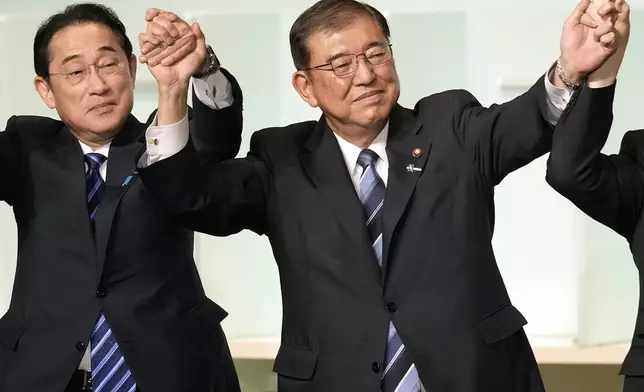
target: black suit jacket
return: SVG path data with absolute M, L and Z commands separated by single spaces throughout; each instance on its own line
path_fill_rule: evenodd
M 170 217 L 160 208 L 138 176 L 135 164 L 144 147 L 146 126 L 130 115 L 124 128 L 113 141 L 109 152 L 106 190 L 95 221 L 96 237 L 92 233 L 86 203 L 85 166 L 80 144 L 62 122 L 42 117 L 13 116 L 8 122 L 5 132 L 0 133 L 0 198 L 13 206 L 18 229 L 18 256 L 15 280 L 9 311 L 0 319 L 0 392 L 62 392 L 83 355 L 100 309 L 104 313 L 140 389 L 145 392 L 239 391 L 238 382 L 220 323 L 227 313 L 206 297 L 193 258 L 193 232 L 184 227 L 194 218 L 191 213 Z M 234 157 L 239 149 L 241 137 L 241 96 L 237 90 L 235 103 L 225 110 L 209 110 L 194 97 L 197 115 L 191 122 L 192 140 L 203 161 L 217 161 Z M 226 132 L 218 132 L 215 123 L 225 124 Z
M 509 173 L 550 150 L 552 128 L 546 121 L 546 93 L 542 77 L 527 93 L 504 105 L 484 108 L 467 91 L 450 91 L 423 98 L 412 111 L 395 105 L 391 117 L 387 147 L 389 175 L 384 211 L 384 274 L 376 264 L 366 229 L 364 214 L 336 140 L 325 121 L 299 123 L 287 127 L 262 130 L 252 136 L 250 154 L 245 158 L 199 168 L 192 149 L 187 149 L 142 171 L 142 179 L 174 213 L 201 211 L 202 228 L 213 235 L 228 235 L 247 228 L 269 237 L 280 273 L 283 304 L 282 344 L 274 364 L 281 392 L 379 391 L 389 322 L 391 318 L 413 358 L 427 391 L 489 392 L 544 391 L 538 368 L 522 327 L 527 321 L 511 303 L 494 258 L 491 243 L 494 223 L 493 188 Z M 411 152 L 418 147 L 424 152 L 417 159 Z M 423 171 L 406 170 L 411 163 Z
M 630 131 L 624 135 L 619 154 L 605 155 L 600 152 L 605 145 L 613 119 L 612 109 L 615 85 L 600 89 L 583 88 L 576 99 L 570 104 L 568 114 L 560 119 L 554 134 L 552 151 L 548 160 L 547 181 L 554 189 L 567 198 L 592 218 L 612 229 L 627 240 L 637 266 L 640 271 L 640 282 L 644 282 L 641 277 L 644 253 L 644 221 L 642 217 L 644 201 L 644 130 Z M 641 306 L 638 314 L 631 348 L 622 366 L 620 374 L 626 375 L 625 391 L 640 391 L 631 376 L 644 377 L 644 312 Z M 644 287 L 640 284 L 640 294 Z

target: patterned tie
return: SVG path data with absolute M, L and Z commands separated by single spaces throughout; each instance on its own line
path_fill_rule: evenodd
M 92 333 L 91 341 L 92 392 L 132 392 L 136 390 L 136 385 L 114 338 L 102 311 Z M 99 170 L 107 158 L 99 153 L 90 153 L 85 155 L 85 160 L 88 166 L 86 177 L 88 209 L 93 228 L 95 218 L 104 189 L 104 183 Z
M 360 181 L 360 192 L 359 196 L 367 217 L 366 223 L 372 244 L 373 250 L 379 264 L 382 268 L 382 207 L 384 203 L 386 190 L 384 183 L 377 173 L 375 165 L 379 157 L 375 152 L 369 149 L 363 149 L 359 155 L 357 163 L 364 169 Z M 384 369 L 381 378 L 381 392 L 417 392 L 421 390 L 420 381 L 415 367 L 403 343 L 392 322 L 390 322 Z

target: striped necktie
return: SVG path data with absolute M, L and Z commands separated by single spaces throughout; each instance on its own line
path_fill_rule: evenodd
M 91 348 L 92 388 L 93 392 L 132 392 L 136 390 L 136 385 L 114 338 L 102 311 L 91 336 Z M 88 210 L 91 222 L 94 228 L 94 221 L 104 190 L 104 182 L 100 174 L 100 168 L 108 158 L 98 153 L 88 153 L 84 156 L 88 167 L 86 177 Z
M 359 196 L 367 218 L 366 224 L 372 243 L 372 247 L 378 263 L 382 268 L 382 208 L 384 204 L 386 188 L 376 170 L 375 165 L 379 157 L 375 152 L 369 149 L 363 149 L 359 155 L 357 163 L 364 169 L 360 179 Z M 388 341 L 385 356 L 385 364 L 381 379 L 381 392 L 420 392 L 420 380 L 412 360 L 391 320 L 389 326 Z

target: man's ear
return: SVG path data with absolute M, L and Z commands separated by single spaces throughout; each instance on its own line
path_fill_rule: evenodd
M 312 107 L 318 107 L 318 101 L 314 93 L 314 88 L 309 74 L 305 71 L 298 71 L 293 74 L 292 83 L 294 87 L 302 99 L 308 103 Z
M 36 90 L 45 104 L 51 109 L 55 109 L 56 105 L 55 98 L 51 86 L 47 80 L 41 76 L 37 76 L 34 80 L 34 86 Z
M 137 68 L 137 58 L 135 54 L 131 54 L 128 60 L 128 66 L 131 78 L 132 86 L 133 90 L 135 87 L 136 76 Z

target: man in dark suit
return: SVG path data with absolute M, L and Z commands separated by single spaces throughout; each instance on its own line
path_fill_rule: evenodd
M 149 67 L 159 84 L 159 111 L 148 128 L 132 115 L 136 59 L 122 23 L 110 9 L 96 4 L 76 4 L 49 18 L 38 30 L 34 42 L 35 86 L 47 105 L 56 110 L 62 121 L 42 117 L 16 116 L 9 118 L 5 132 L 0 133 L 0 198 L 13 206 L 18 227 L 19 250 L 14 287 L 8 312 L 0 320 L 0 392 L 62 392 L 99 391 L 116 392 L 239 391 L 238 380 L 220 323 L 227 313 L 205 296 L 193 258 L 193 232 L 185 228 L 195 217 L 189 213 L 169 217 L 161 210 L 137 175 L 136 162 L 148 139 L 152 146 L 142 158 L 150 162 L 165 156 L 164 145 L 153 142 L 155 133 L 168 131 L 162 126 L 168 103 L 195 76 L 195 95 L 206 96 L 206 87 L 196 85 L 198 81 L 220 95 L 204 102 L 220 110 L 203 109 L 191 127 L 192 144 L 203 162 L 234 158 L 240 146 L 242 121 L 242 93 L 231 75 L 219 69 L 213 52 L 207 48 L 199 28 L 175 19 L 173 35 L 188 52 L 164 66 Z M 223 124 L 226 132 L 216 132 L 211 123 Z M 164 47 L 174 44 L 171 38 Z
M 528 92 L 505 104 L 485 108 L 467 91 L 448 91 L 421 99 L 412 111 L 398 105 L 399 86 L 385 17 L 373 7 L 351 0 L 322 0 L 305 11 L 294 23 L 290 35 L 292 56 L 297 69 L 292 82 L 304 101 L 324 111 L 320 120 L 255 132 L 247 158 L 199 167 L 192 145 L 177 146 L 175 155 L 141 170 L 141 177 L 173 214 L 199 213 L 199 229 L 223 237 L 247 228 L 269 237 L 280 272 L 283 306 L 282 341 L 274 366 L 281 392 L 375 391 L 390 392 L 440 391 L 485 392 L 544 391 L 535 359 L 523 330 L 526 320 L 510 301 L 494 258 L 491 243 L 494 222 L 493 189 L 507 174 L 546 153 L 551 147 L 552 127 L 563 108 L 556 108 L 552 82 L 574 84 L 579 75 L 599 67 L 612 52 L 612 25 L 596 26 L 584 12 L 590 3 L 585 0 L 565 24 L 561 43 L 562 55 L 555 70 L 540 78 Z
M 629 35 L 629 7 L 623 0 L 615 0 L 619 12 L 615 27 L 622 41 L 619 51 L 598 70 L 589 76 L 586 84 L 579 90 L 577 99 L 571 105 L 571 109 L 563 116 L 555 129 L 551 154 L 548 159 L 546 180 L 551 186 L 592 218 L 610 228 L 627 240 L 637 266 L 642 272 L 642 256 L 644 252 L 644 221 L 642 217 L 644 202 L 644 130 L 630 131 L 624 134 L 619 154 L 605 155 L 601 153 L 607 139 L 613 118 L 612 110 L 616 79 Z M 644 390 L 644 312 L 640 305 L 630 350 L 623 363 L 620 373 L 624 376 L 624 392 L 639 392 Z M 640 273 L 640 286 L 644 288 L 643 280 Z

